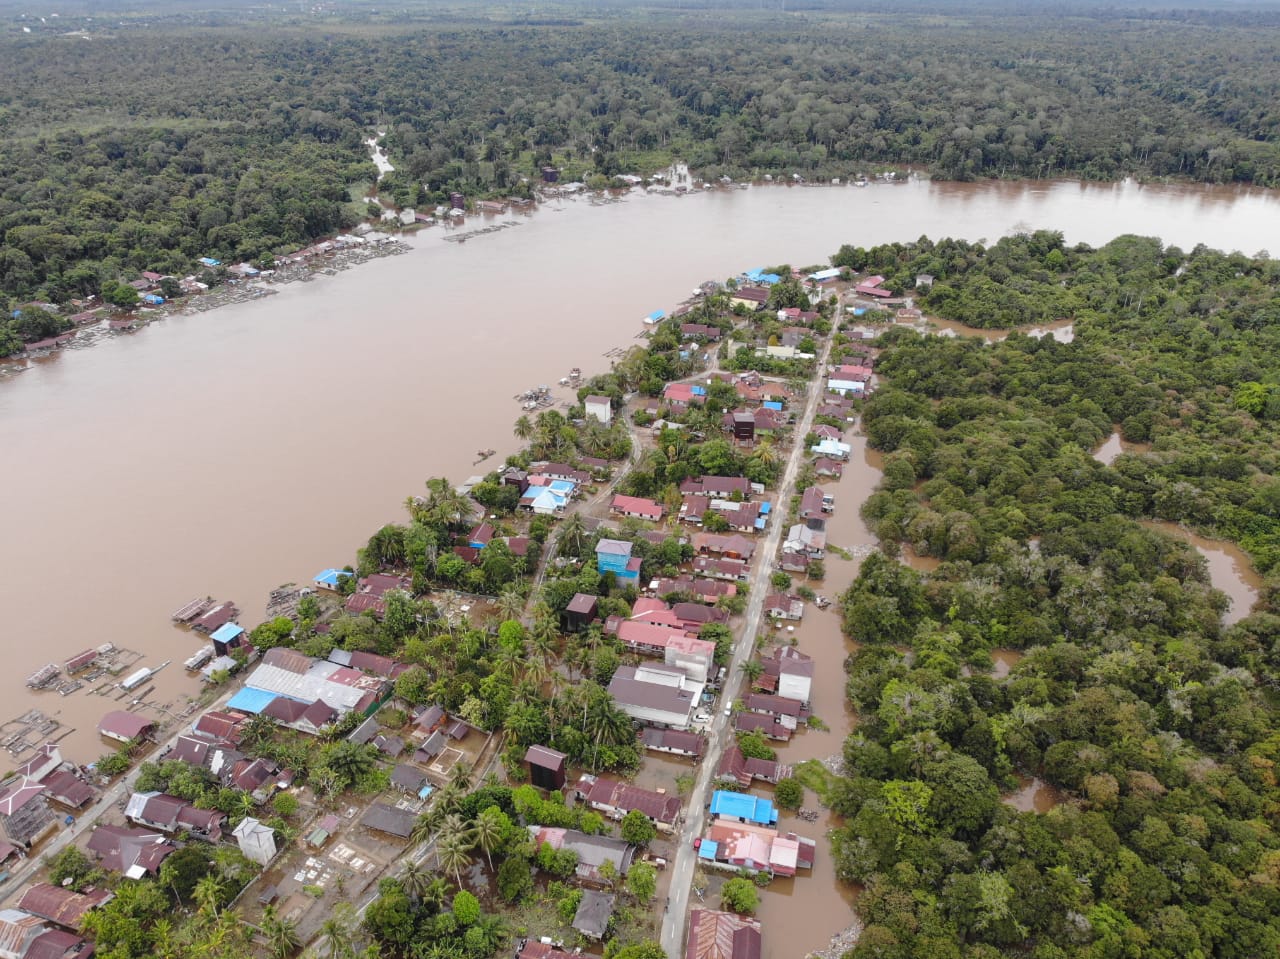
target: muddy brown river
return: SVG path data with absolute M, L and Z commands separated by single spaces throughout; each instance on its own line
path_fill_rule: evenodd
M 0 444 L 6 517 L 1 527 L 0 582 L 4 582 L 6 675 L 0 681 L 6 719 L 35 707 L 60 721 L 65 755 L 86 762 L 106 751 L 95 731 L 100 716 L 118 706 L 113 695 L 30 693 L 22 682 L 36 668 L 106 642 L 139 652 L 138 667 L 172 660 L 145 698 L 157 707 L 176 705 L 196 686 L 180 665 L 200 643 L 169 624 L 170 612 L 198 594 L 235 599 L 248 627 L 260 621 L 269 589 L 353 560 L 356 547 L 381 523 L 402 518 L 401 502 L 430 476 L 467 477 L 477 449 L 513 450 L 514 393 L 555 382 L 575 365 L 588 374 L 609 368 L 606 351 L 633 343 L 643 315 L 676 305 L 696 283 L 765 264 L 820 264 L 841 245 L 953 235 L 992 241 L 1012 231 L 1059 228 L 1071 242 L 1101 243 L 1122 232 L 1150 233 L 1189 248 L 1199 242 L 1245 251 L 1279 247 L 1280 201 L 1275 193 L 1214 188 L 1060 183 L 937 184 L 914 182 L 864 188 L 759 188 L 680 197 L 635 195 L 599 206 L 584 200 L 551 202 L 514 228 L 450 244 L 438 228 L 418 235 L 413 250 L 256 301 L 166 321 L 96 346 L 30 362 L 23 371 L 0 378 Z M 839 525 L 855 510 L 843 492 Z M 835 720 L 835 705 L 827 702 L 818 713 Z

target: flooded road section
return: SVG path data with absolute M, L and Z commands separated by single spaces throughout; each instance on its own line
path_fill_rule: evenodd
M 1151 451 L 1153 444 L 1146 442 L 1139 443 L 1127 441 L 1123 439 L 1117 426 L 1110 435 L 1092 454 L 1093 458 L 1104 465 L 1111 465 L 1121 454 L 1138 454 Z
M 581 367 L 586 375 L 608 369 L 607 351 L 636 342 L 641 316 L 677 304 L 696 283 L 775 261 L 820 265 L 845 242 L 865 246 L 927 234 L 979 240 L 1041 227 L 1064 230 L 1068 242 L 1102 243 L 1123 232 L 1154 234 L 1189 248 L 1198 242 L 1248 252 L 1274 244 L 1280 199 L 1264 191 L 1064 183 L 910 184 L 862 189 L 762 188 L 673 197 L 630 195 L 618 202 L 555 201 L 531 216 L 473 220 L 459 229 L 518 221 L 519 227 L 449 243 L 443 227 L 417 235 L 412 252 L 201 315 L 171 317 L 139 332 L 34 361 L 0 381 L 0 436 L 8 510 L 0 553 L 0 580 L 6 584 L 5 650 L 10 667 L 0 685 L 8 719 L 34 707 L 59 718 L 66 757 L 86 763 L 107 751 L 94 729 L 116 702 L 81 691 L 66 695 L 27 692 L 22 681 L 36 668 L 108 642 L 138 653 L 138 667 L 170 661 L 146 699 L 158 706 L 176 705 L 195 685 L 180 666 L 202 643 L 169 625 L 169 613 L 198 595 L 236 600 L 248 628 L 261 620 L 268 590 L 353 560 L 355 550 L 381 523 L 404 518 L 400 504 L 434 474 L 459 480 L 476 471 L 474 450 L 496 448 L 495 463 L 514 448 L 515 394 Z M 851 566 L 833 558 L 831 596 Z M 837 526 L 857 515 L 844 493 Z

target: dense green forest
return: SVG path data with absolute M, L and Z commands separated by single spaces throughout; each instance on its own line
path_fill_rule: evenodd
M 1073 343 L 1015 335 L 994 345 L 890 331 L 878 368 L 888 385 L 865 403 L 868 442 L 886 452 L 884 481 L 863 512 L 889 551 L 902 542 L 945 561 L 927 576 L 880 555 L 869 558 L 842 601 L 845 630 L 862 645 L 849 662 L 848 694 L 861 720 L 845 746 L 846 772 L 829 797 L 848 819 L 833 840 L 841 876 L 867 884 L 857 909 L 867 925 L 853 957 L 995 956 L 1011 950 L 1041 959 L 1064 957 L 1258 957 L 1280 950 L 1280 714 L 1277 709 L 1280 485 L 1277 476 L 1277 265 L 1202 249 L 1186 253 L 1145 238 L 1123 237 L 1098 250 L 1064 247 L 1056 233 L 1006 239 L 990 249 L 948 241 L 840 252 L 880 270 L 927 262 L 940 278 L 928 300 L 947 315 L 1006 322 L 1065 315 L 1077 321 Z M 1203 561 L 1190 546 L 1138 521 L 1156 517 L 1215 531 L 1243 542 L 1268 575 L 1255 613 L 1227 628 L 1220 623 L 1225 599 L 1209 587 Z M 1066 802 L 1044 815 L 1020 813 L 998 801 L 1017 773 L 1039 776 L 1060 789 Z M 1102 465 L 1089 455 L 1117 422 L 1131 438 L 1154 441 L 1153 451 Z M 1028 653 L 1005 680 L 988 675 L 996 646 Z M 1000 315 L 986 297 L 993 281 L 1017 294 L 1012 312 Z
M 1273 55 L 1277 14 L 1219 11 L 1211 15 L 970 8 L 952 17 L 929 11 L 653 11 L 576 9 L 574 16 L 511 19 L 481 6 L 450 11 L 411 7 L 393 15 L 355 6 L 310 16 L 250 8 L 61 18 L 8 15 L 0 52 L 0 296 L 65 302 L 146 269 L 180 274 L 199 256 L 253 260 L 353 224 L 365 207 L 349 201 L 376 174 L 361 141 L 380 128 L 397 169 L 383 184 L 386 197 L 403 206 L 437 202 L 453 189 L 472 196 L 515 192 L 546 163 L 556 163 L 568 178 L 654 171 L 679 156 L 704 174 L 847 176 L 890 164 L 911 164 L 947 179 L 998 176 L 1173 177 L 1270 185 L 1280 182 L 1277 136 L 1280 66 Z

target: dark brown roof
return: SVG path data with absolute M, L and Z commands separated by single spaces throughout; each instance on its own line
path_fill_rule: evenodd
M 692 909 L 690 916 L 690 929 L 684 955 L 686 959 L 760 959 L 762 945 L 761 926 L 758 920 L 732 913 L 700 909 Z
M 62 959 L 67 956 L 76 955 L 91 956 L 93 949 L 89 947 L 84 939 L 64 930 L 52 929 L 41 934 L 32 941 L 22 959 Z
M 68 929 L 78 930 L 87 912 L 113 898 L 113 892 L 103 889 L 83 894 L 44 881 L 27 887 L 17 904 L 17 908 L 55 923 Z
M 703 736 L 697 733 L 671 729 L 646 728 L 642 732 L 641 739 L 647 747 L 655 749 L 673 749 L 696 757 L 702 754 L 705 744 Z
M 86 847 L 99 857 L 104 867 L 117 873 L 126 873 L 136 865 L 154 875 L 166 857 L 176 850 L 176 846 L 164 837 L 147 829 L 101 825 L 93 829 Z
M 304 703 L 281 696 L 277 696 L 263 708 L 262 714 L 283 723 L 287 724 L 296 722 L 306 712 L 308 705 Z
M 273 666 L 300 675 L 306 675 L 312 667 L 313 660 L 298 650 L 278 646 L 267 651 L 262 658 L 263 664 Z
M 594 613 L 598 602 L 598 597 L 588 594 L 576 593 L 566 608 L 567 612 L 583 615 L 590 615 Z
M 541 745 L 533 745 L 528 748 L 524 757 L 525 762 L 541 767 L 554 770 L 564 770 L 567 760 L 567 755 Z
M 129 739 L 138 737 L 155 725 L 153 721 L 133 713 L 120 710 L 108 712 L 101 720 L 98 727 L 100 733 L 104 735 Z
M 651 819 L 667 824 L 674 823 L 681 809 L 681 800 L 676 796 L 659 793 L 617 781 L 601 778 L 592 785 L 587 795 L 588 802 L 611 807 L 624 811 L 639 810 Z
M 232 712 L 216 711 L 211 711 L 202 715 L 193 725 L 193 731 L 213 739 L 219 739 L 234 744 L 239 741 L 241 733 L 241 725 L 246 718 L 241 714 Z
M 71 771 L 63 770 L 54 773 L 44 780 L 45 789 L 50 798 L 62 805 L 78 809 L 94 798 L 95 791 L 89 784 L 81 780 Z

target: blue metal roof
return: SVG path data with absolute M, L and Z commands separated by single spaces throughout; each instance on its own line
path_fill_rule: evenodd
M 743 273 L 747 278 L 753 282 L 768 285 L 772 285 L 778 283 L 781 278 L 778 274 L 772 273 L 765 273 L 762 268 L 756 268 Z
M 707 396 L 707 391 L 705 387 L 698 385 L 691 385 L 691 391 L 692 395 L 699 396 Z
M 337 586 L 341 578 L 354 575 L 346 570 L 330 568 L 322 571 L 312 578 L 314 583 Z
M 206 266 L 212 267 L 221 265 L 221 261 L 210 257 L 203 257 L 198 261 Z
M 221 642 L 229 642 L 242 635 L 245 631 L 243 627 L 235 623 L 227 623 L 220 627 L 212 634 L 211 638 L 216 641 Z
M 712 815 L 739 819 L 767 826 L 777 824 L 778 813 L 769 799 L 748 794 L 718 790 L 713 793 L 711 808 Z
M 771 502 L 766 501 L 759 504 L 759 513 L 762 515 L 768 515 L 771 511 Z
M 250 686 L 246 686 L 237 692 L 227 703 L 227 708 L 254 714 L 260 713 L 276 697 L 275 693 Z
M 664 311 L 660 310 L 655 310 L 648 315 L 648 319 L 655 322 L 664 319 L 666 315 Z
M 831 268 L 819 271 L 809 275 L 809 279 L 821 282 L 822 280 L 838 278 L 842 272 L 839 268 Z
M 784 405 L 779 401 L 766 401 L 761 405 L 765 408 L 775 411 L 782 411 Z
M 710 860 L 714 860 L 718 849 L 718 842 L 703 838 L 699 846 L 698 853 L 698 859 Z

